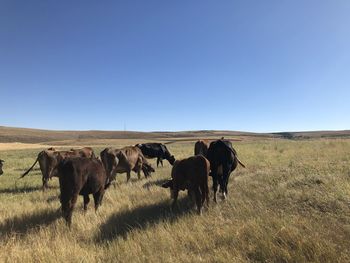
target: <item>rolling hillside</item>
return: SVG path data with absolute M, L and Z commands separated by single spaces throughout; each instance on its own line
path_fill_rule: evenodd
M 341 137 L 350 137 L 350 130 L 340 131 L 322 131 L 300 132 L 261 133 L 257 133 L 234 131 L 216 131 L 212 130 L 194 131 L 168 132 L 148 132 L 126 131 L 100 131 L 96 130 L 84 131 L 60 131 L 24 128 L 17 128 L 0 126 L 0 143 L 12 142 L 31 143 L 40 143 L 59 142 L 69 140 L 77 141 L 101 139 L 135 139 L 172 141 L 181 140 L 186 140 L 199 138 L 203 138 L 234 137 L 278 138 L 295 139 L 301 139 L 320 138 L 324 137 L 328 138 Z

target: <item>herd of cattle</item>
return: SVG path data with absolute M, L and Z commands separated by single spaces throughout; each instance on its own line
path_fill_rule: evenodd
M 132 171 L 137 173 L 139 180 L 142 172 L 147 179 L 155 170 L 146 159 L 157 158 L 157 168 L 165 158 L 172 166 L 171 179 L 165 182 L 161 187 L 170 188 L 173 200 L 172 207 L 176 205 L 179 190 L 187 190 L 189 196 L 195 201 L 199 215 L 205 202 L 209 205 L 209 193 L 208 180 L 210 175 L 213 179 L 214 201 L 217 202 L 217 191 L 219 185 L 223 200 L 227 195 L 227 187 L 230 174 L 235 170 L 238 164 L 245 167 L 243 163 L 238 159 L 237 154 L 230 141 L 222 138 L 210 143 L 206 140 L 200 140 L 195 143 L 194 156 L 177 161 L 164 144 L 158 143 L 148 143 L 125 147 L 120 149 L 106 148 L 96 157 L 92 148 L 88 147 L 66 151 L 58 150 L 51 148 L 41 151 L 33 164 L 20 178 L 26 176 L 38 162 L 42 175 L 43 191 L 48 187 L 48 181 L 53 177 L 59 177 L 61 207 L 63 216 L 70 227 L 73 209 L 77 201 L 78 195 L 82 195 L 84 200 L 84 209 L 85 211 L 90 200 L 88 195 L 93 194 L 96 211 L 101 204 L 105 190 L 115 181 L 117 173 L 126 173 L 128 182 Z M 0 159 L 0 176 L 3 172 L 2 167 L 4 161 Z

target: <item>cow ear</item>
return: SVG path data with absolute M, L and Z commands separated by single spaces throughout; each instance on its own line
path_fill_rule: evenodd
M 168 188 L 172 186 L 172 180 L 168 180 L 166 183 L 162 184 L 163 189 L 164 188 Z

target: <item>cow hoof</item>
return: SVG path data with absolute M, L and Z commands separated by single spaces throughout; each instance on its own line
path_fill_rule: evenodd
M 223 193 L 221 198 L 223 199 L 221 200 L 226 200 L 227 196 L 226 197 L 226 193 Z

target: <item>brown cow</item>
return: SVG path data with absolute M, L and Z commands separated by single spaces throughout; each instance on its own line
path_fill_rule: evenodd
M 101 161 L 95 158 L 86 158 L 78 157 L 76 158 L 68 158 L 61 161 L 57 166 L 57 171 L 59 179 L 60 189 L 60 200 L 62 208 L 62 215 L 69 226 L 71 225 L 73 209 L 77 201 L 78 195 L 82 195 L 84 198 L 84 210 L 87 211 L 87 206 L 90 200 L 89 198 L 89 194 L 93 194 L 95 206 L 95 212 L 101 204 L 105 190 L 109 185 L 109 181 L 105 170 Z
M 93 150 L 89 147 L 85 147 L 81 149 L 73 149 L 70 151 L 56 151 L 53 147 L 42 151 L 38 154 L 37 158 L 33 164 L 20 178 L 22 178 L 28 174 L 33 168 L 38 161 L 42 175 L 43 189 L 44 191 L 48 186 L 48 181 L 51 177 L 56 175 L 54 169 L 61 160 L 70 157 L 82 157 L 91 158 L 95 156 Z
M 127 173 L 127 183 L 130 178 L 131 170 L 137 173 L 139 180 L 140 176 L 141 169 L 146 177 L 150 176 L 150 173 L 155 171 L 147 161 L 138 147 L 133 146 L 129 146 L 121 149 L 105 148 L 100 154 L 100 156 L 108 175 L 110 176 L 110 181 L 115 181 L 117 173 Z
M 81 157 L 91 158 L 95 158 L 95 155 L 93 149 L 90 147 L 84 147 L 80 149 L 75 149 L 73 148 L 69 151 L 74 153 L 74 155 L 79 155 Z
M 3 173 L 3 170 L 2 169 L 4 160 L 1 160 L 0 158 L 0 175 L 4 174 Z
M 208 140 L 199 140 L 195 143 L 194 154 L 194 155 L 198 155 L 200 154 L 204 156 L 205 157 L 207 156 L 207 152 L 208 150 L 209 144 Z
M 199 215 L 201 211 L 203 205 L 206 199 L 207 205 L 209 205 L 209 199 L 208 178 L 210 170 L 210 163 L 204 156 L 200 155 L 196 155 L 182 160 L 178 160 L 174 163 L 171 174 L 172 179 L 166 183 L 162 185 L 165 188 L 170 188 L 173 201 L 172 207 L 175 208 L 177 201 L 179 191 L 187 189 L 190 197 L 194 195 Z

